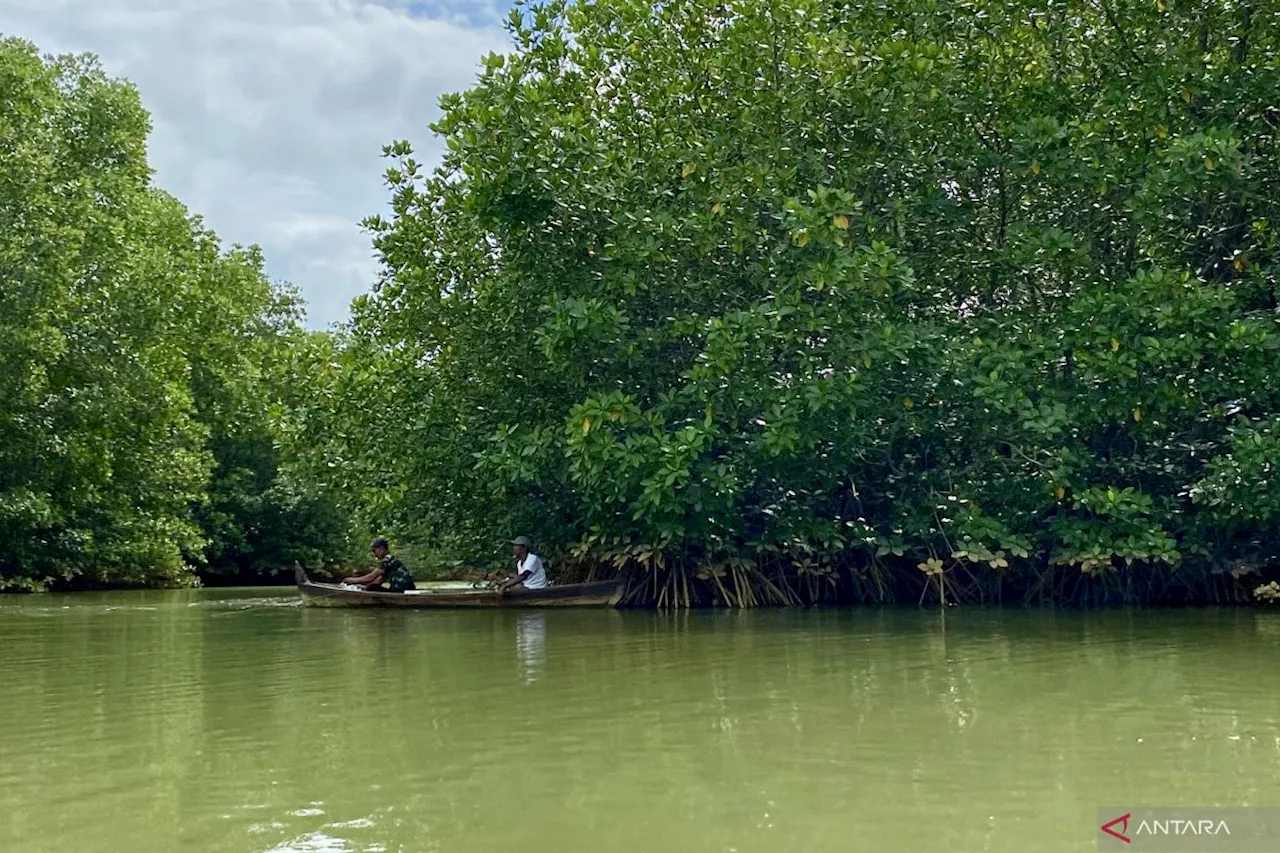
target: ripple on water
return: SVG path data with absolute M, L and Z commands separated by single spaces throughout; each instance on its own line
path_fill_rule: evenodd
M 302 600 L 296 596 L 263 596 L 261 597 L 213 599 L 190 602 L 186 604 L 186 608 L 215 611 L 236 612 L 247 612 L 273 608 L 296 608 L 302 606 Z
M 264 850 L 263 853 L 347 853 L 356 850 L 348 840 L 329 835 L 321 831 L 308 833 Z
M 253 823 L 248 826 L 246 831 L 251 835 L 260 835 L 275 831 L 278 831 L 286 828 L 285 824 L 278 821 L 272 821 L 264 823 Z

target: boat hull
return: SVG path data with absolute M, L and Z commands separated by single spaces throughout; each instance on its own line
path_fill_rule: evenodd
M 305 605 L 325 607 L 381 607 L 423 609 L 515 608 L 562 607 L 615 607 L 623 596 L 622 580 L 610 580 L 550 587 L 534 590 L 516 588 L 500 594 L 492 590 L 417 590 L 403 593 L 362 591 L 346 589 L 340 585 L 320 583 L 311 580 L 298 568 L 297 586 Z

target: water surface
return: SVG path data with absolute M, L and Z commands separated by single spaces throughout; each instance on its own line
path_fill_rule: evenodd
M 770 853 L 844 851 L 1076 851 L 1092 849 L 1099 805 L 1280 805 L 1280 614 L 1252 609 L 1089 613 L 951 610 L 943 626 L 937 611 L 561 612 L 366 612 L 301 608 L 291 590 L 207 590 L 0 598 L 0 851 L 7 853 L 144 853 L 148 851 L 582 853 Z

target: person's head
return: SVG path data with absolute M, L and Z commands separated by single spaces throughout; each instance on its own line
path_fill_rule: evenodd
M 383 537 L 376 537 L 371 544 L 371 550 L 375 557 L 380 559 L 388 554 L 389 550 L 388 540 Z
M 523 560 L 529 552 L 532 543 L 526 536 L 519 536 L 510 542 L 513 547 L 513 553 L 518 560 Z

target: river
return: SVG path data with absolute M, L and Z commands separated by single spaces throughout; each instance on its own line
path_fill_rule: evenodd
M 115 593 L 0 598 L 0 848 L 7 853 L 315 852 L 599 853 L 823 853 L 839 851 L 1077 851 L 1094 849 L 1098 806 L 1280 805 L 1280 613 L 1257 610 L 1063 612 L 953 609 L 946 614 L 912 609 L 727 612 L 363 612 L 301 608 L 293 591 L 274 589 Z

